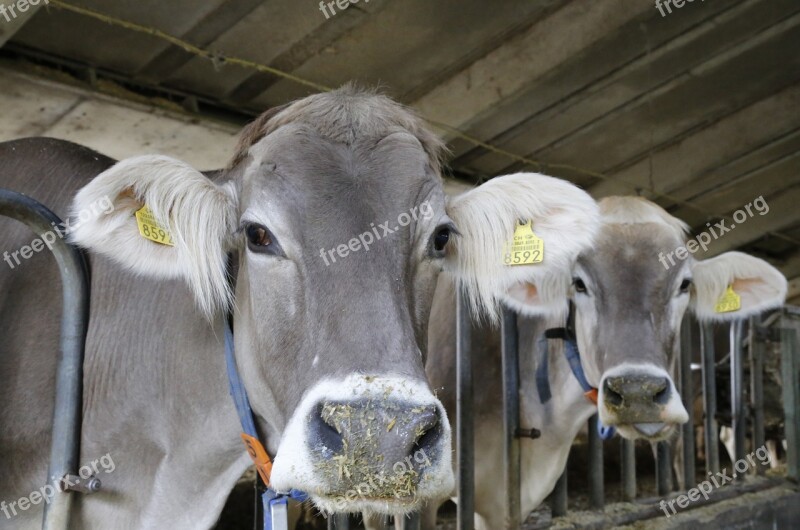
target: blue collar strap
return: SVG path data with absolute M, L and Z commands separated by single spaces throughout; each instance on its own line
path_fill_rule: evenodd
M 552 328 L 546 330 L 543 336 L 539 339 L 540 343 L 544 343 L 544 347 L 540 349 L 543 353 L 536 371 L 537 392 L 543 405 L 552 398 L 549 382 L 548 356 L 547 339 L 560 339 L 564 341 L 564 350 L 567 361 L 574 376 L 583 390 L 586 397 L 597 406 L 597 389 L 590 384 L 586 378 L 583 370 L 579 351 L 574 334 L 566 328 Z M 614 436 L 615 430 L 612 426 L 606 426 L 598 421 L 598 433 L 601 439 L 607 440 Z
M 234 354 L 233 332 L 230 323 L 230 319 L 226 317 L 224 327 L 224 337 L 226 365 L 230 390 L 243 431 L 242 437 L 247 448 L 248 453 L 256 466 L 259 476 L 268 489 L 262 494 L 262 503 L 264 515 L 263 530 L 288 530 L 288 499 L 293 499 L 302 503 L 309 497 L 304 493 L 293 489 L 287 494 L 278 493 L 271 488 L 269 480 L 272 466 L 271 461 L 259 439 L 251 406 L 245 389 L 238 372 Z

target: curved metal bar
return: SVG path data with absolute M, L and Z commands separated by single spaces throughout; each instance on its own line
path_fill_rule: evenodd
M 59 236 L 51 247 L 58 265 L 62 280 L 63 302 L 61 325 L 60 349 L 57 370 L 56 392 L 48 480 L 59 480 L 67 474 L 76 474 L 79 466 L 82 414 L 83 361 L 89 314 L 89 270 L 84 254 Z M 0 215 L 12 218 L 25 224 L 41 236 L 54 231 L 54 226 L 61 226 L 62 220 L 45 206 L 31 198 L 13 191 L 0 188 Z M 45 530 L 65 530 L 69 528 L 69 520 L 73 494 L 59 491 L 45 507 L 43 526 Z

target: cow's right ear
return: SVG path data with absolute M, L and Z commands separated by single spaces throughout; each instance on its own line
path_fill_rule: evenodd
M 227 277 L 227 255 L 236 227 L 236 195 L 231 184 L 218 185 L 184 162 L 169 157 L 152 155 L 130 158 L 119 162 L 96 177 L 78 192 L 73 202 L 69 229 L 71 242 L 108 257 L 122 266 L 138 273 L 160 278 L 182 277 L 187 280 L 202 311 L 209 316 L 230 306 L 231 295 Z M 142 235 L 135 213 L 145 205 L 149 208 L 157 224 L 168 229 L 173 245 L 157 243 Z
M 491 318 L 497 318 L 502 301 L 521 312 L 534 315 L 564 314 L 566 310 L 572 267 L 579 254 L 592 246 L 600 221 L 597 203 L 584 191 L 564 180 L 533 173 L 521 173 L 495 178 L 477 188 L 450 199 L 447 212 L 460 233 L 448 250 L 446 269 L 454 275 L 465 289 L 476 311 L 485 312 Z M 532 231 L 543 243 L 543 259 L 540 263 L 525 265 L 507 265 L 509 245 L 513 240 L 520 222 L 530 222 Z

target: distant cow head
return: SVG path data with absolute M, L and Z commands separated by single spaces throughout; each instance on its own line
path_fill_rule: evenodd
M 521 276 L 532 282 L 568 262 L 589 243 L 597 218 L 595 203 L 583 192 L 566 183 L 537 175 L 495 180 L 446 208 L 439 172 L 440 142 L 410 112 L 385 97 L 348 88 L 313 96 L 264 115 L 245 129 L 231 167 L 212 180 L 180 161 L 159 155 L 124 160 L 99 176 L 77 195 L 75 210 L 106 195 L 114 200 L 114 211 L 84 224 L 72 235 L 77 242 L 136 271 L 158 277 L 186 277 L 207 317 L 219 320 L 229 309 L 234 311 L 236 359 L 261 429 L 275 458 L 271 485 L 279 490 L 306 490 L 317 504 L 327 510 L 395 513 L 418 508 L 423 502 L 448 496 L 453 488 L 449 426 L 443 407 L 427 385 L 423 366 L 429 314 L 438 273 L 448 267 L 478 293 L 486 292 L 483 283 L 497 281 L 498 266 L 485 267 L 483 252 L 510 239 L 517 218 L 533 219 L 549 247 L 545 265 Z M 140 237 L 132 213 L 145 203 L 171 232 L 175 247 L 160 245 Z M 230 289 L 225 265 L 228 252 L 235 256 L 235 289 Z M 561 230 L 576 232 L 576 237 L 564 244 L 556 237 Z
M 762 260 L 737 252 L 730 252 L 706 261 L 687 260 L 664 264 L 662 257 L 685 244 L 686 225 L 649 201 L 632 197 L 610 197 L 599 202 L 602 219 L 599 233 L 591 250 L 581 254 L 571 271 L 572 286 L 563 294 L 574 302 L 576 335 L 588 382 L 599 389 L 598 404 L 600 419 L 604 424 L 616 426 L 621 435 L 629 439 L 642 438 L 656 440 L 668 437 L 688 416 L 672 378 L 679 352 L 680 326 L 686 309 L 691 306 L 700 319 L 729 320 L 742 318 L 782 303 L 786 292 L 786 280 L 777 270 Z M 729 286 L 741 297 L 741 309 L 718 314 L 714 308 Z M 509 295 L 527 307 L 537 300 L 525 299 L 524 290 L 518 288 Z

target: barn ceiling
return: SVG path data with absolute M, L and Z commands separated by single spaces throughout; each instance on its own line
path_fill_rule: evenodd
M 145 93 L 179 101 L 191 110 L 242 121 L 261 110 L 316 91 L 307 83 L 333 87 L 351 80 L 380 86 L 439 126 L 452 147 L 451 169 L 458 178 L 479 182 L 494 175 L 521 170 L 539 171 L 574 181 L 598 197 L 616 194 L 638 194 L 652 198 L 700 232 L 710 222 L 728 216 L 763 195 L 770 209 L 765 215 L 757 214 L 715 242 L 707 256 L 735 248 L 755 253 L 780 266 L 791 280 L 800 277 L 800 4 L 795 0 L 733 0 L 691 1 L 662 14 L 651 0 L 370 0 L 362 0 L 341 11 L 334 2 L 323 14 L 317 0 L 187 0 L 157 1 L 51 0 L 48 6 L 30 10 L 7 23 L 0 17 L 0 55 L 55 65 L 92 82 L 105 77 Z M 243 59 L 249 66 L 236 65 L 230 58 Z M 279 71 L 255 70 L 256 63 Z M 184 42 L 198 48 L 186 52 Z

